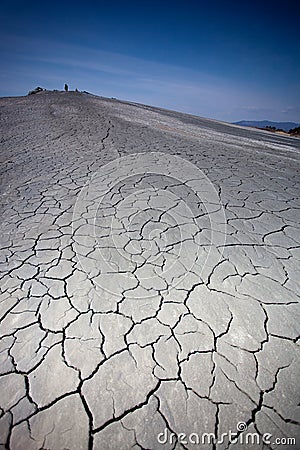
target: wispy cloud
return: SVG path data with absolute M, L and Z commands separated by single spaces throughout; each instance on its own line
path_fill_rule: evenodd
M 290 106 L 288 106 L 284 108 L 281 112 L 281 113 L 285 114 L 289 114 L 294 113 L 299 114 L 300 112 L 300 107 Z

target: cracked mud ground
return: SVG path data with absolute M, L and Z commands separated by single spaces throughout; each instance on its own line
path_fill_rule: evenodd
M 274 442 L 275 438 L 294 437 L 298 443 L 291 448 L 300 448 L 299 425 L 300 222 L 299 181 L 300 141 L 173 112 L 76 93 L 42 93 L 31 97 L 1 99 L 1 218 L 0 383 L 0 448 L 17 450 L 60 449 L 81 449 L 290 448 Z M 194 164 L 211 180 L 219 198 L 220 205 L 207 201 L 206 210 L 189 189 L 169 176 L 167 164 L 161 168 L 165 175 L 147 174 L 126 180 L 107 190 L 99 208 L 97 195 L 86 205 L 86 213 L 94 208 L 97 245 L 89 240 L 91 235 L 84 214 L 74 219 L 74 208 L 86 183 L 108 163 L 120 157 L 149 152 L 178 156 Z M 230 444 L 228 440 L 198 446 L 178 437 L 182 433 L 213 433 L 216 438 L 229 431 L 236 432 L 239 422 L 246 424 L 247 432 L 273 434 L 270 443 Z M 210 214 L 222 205 L 224 210 L 227 228 L 215 230 L 216 241 L 210 241 Z M 167 433 L 166 443 L 158 443 L 158 433 Z M 106 178 L 100 180 L 104 192 Z M 209 251 L 214 257 L 207 260 Z

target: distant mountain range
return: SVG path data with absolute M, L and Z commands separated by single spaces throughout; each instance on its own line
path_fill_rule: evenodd
M 277 129 L 281 129 L 285 131 L 289 131 L 289 130 L 299 126 L 299 124 L 298 123 L 290 122 L 274 122 L 265 120 L 261 121 L 249 121 L 243 120 L 241 121 L 236 122 L 232 123 L 235 124 L 243 126 L 255 127 L 264 128 L 268 126 L 269 127 L 276 127 Z

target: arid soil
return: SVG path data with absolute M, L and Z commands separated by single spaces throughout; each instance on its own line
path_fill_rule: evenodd
M 300 448 L 299 416 L 300 242 L 300 210 L 299 189 L 300 143 L 297 139 L 141 105 L 72 92 L 43 92 L 32 96 L 0 99 L 1 142 L 0 365 L 0 448 L 14 450 L 195 449 L 251 449 Z M 236 438 L 237 443 L 230 443 L 230 433 Z

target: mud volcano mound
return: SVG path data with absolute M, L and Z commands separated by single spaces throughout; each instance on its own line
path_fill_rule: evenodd
M 275 135 L 171 111 L 74 92 L 40 92 L 26 97 L 0 99 L 1 141 L 1 216 L 0 386 L 0 446 L 11 450 L 66 449 L 163 449 L 200 448 L 286 448 L 287 439 L 299 439 L 299 376 L 300 216 L 299 185 L 300 141 L 295 138 Z M 229 444 L 229 433 L 237 433 L 238 444 Z

